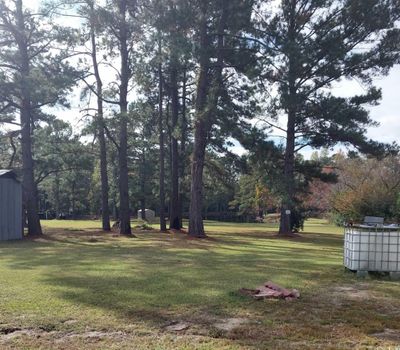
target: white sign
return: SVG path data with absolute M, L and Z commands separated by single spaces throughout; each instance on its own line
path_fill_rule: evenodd
M 291 210 L 286 210 L 286 215 L 290 215 L 291 214 Z

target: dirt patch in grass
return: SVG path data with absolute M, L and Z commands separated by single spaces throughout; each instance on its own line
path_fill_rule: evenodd
M 400 330 L 388 329 L 384 329 L 384 331 L 382 332 L 371 334 L 373 337 L 387 341 L 395 342 L 400 344 Z
M 162 326 L 161 329 L 164 332 L 178 333 L 185 332 L 186 334 L 197 335 L 207 335 L 220 338 L 235 330 L 251 323 L 251 319 L 239 317 L 225 318 L 218 318 L 208 314 L 202 313 L 204 314 L 194 315 L 178 321 L 178 320 L 171 321 Z
M 73 338 L 77 337 L 87 339 L 99 339 L 106 338 L 119 339 L 126 338 L 127 334 L 121 331 L 110 332 L 99 331 L 95 331 L 91 330 L 93 331 L 88 331 L 80 333 L 68 333 L 58 338 L 61 341 L 69 338 Z
M 62 342 L 72 338 L 95 339 L 110 338 L 114 339 L 119 338 L 119 339 L 123 338 L 127 336 L 125 332 L 119 331 L 107 331 L 109 332 L 91 330 L 79 333 L 77 332 L 71 332 L 67 333 L 51 330 L 53 331 L 48 331 L 40 328 L 36 329 L 7 328 L 0 330 L 0 343 L 6 343 L 17 338 L 22 337 L 33 338 L 50 337 L 56 340 L 56 342 Z
M 190 325 L 189 323 L 185 322 L 172 322 L 172 323 L 164 327 L 165 330 L 169 332 L 180 332 L 189 329 Z
M 16 331 L 20 331 L 21 329 L 17 327 L 10 327 L 6 325 L 5 326 L 3 325 L 0 329 L 0 335 L 5 335 L 16 332 Z
M 78 323 L 78 320 L 73 319 L 69 319 L 62 322 L 62 323 L 66 325 L 72 325 Z
M 249 319 L 243 318 L 228 318 L 220 320 L 212 325 L 218 330 L 229 332 L 242 326 L 249 323 L 250 321 Z
M 54 334 L 55 332 L 53 331 L 49 332 L 45 330 L 41 329 L 23 329 L 16 327 L 9 327 L 0 329 L 0 343 L 6 343 L 9 341 L 23 336 L 28 337 L 38 338 L 44 334 Z
M 373 299 L 374 298 L 373 293 L 369 290 L 368 285 L 364 284 L 356 284 L 351 286 L 347 285 L 343 286 L 339 286 L 332 288 L 332 292 L 333 296 L 337 298 L 340 297 L 343 299 L 358 300 Z

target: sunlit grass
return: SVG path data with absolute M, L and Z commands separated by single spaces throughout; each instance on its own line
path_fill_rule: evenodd
M 393 343 L 380 341 L 370 335 L 386 328 L 400 329 L 400 314 L 392 311 L 400 306 L 400 284 L 385 280 L 368 280 L 360 282 L 353 274 L 345 272 L 342 263 L 343 230 L 320 220 L 307 221 L 302 238 L 294 240 L 275 238 L 277 226 L 272 224 L 248 224 L 205 222 L 209 240 L 190 240 L 185 235 L 135 231 L 136 238 L 127 238 L 112 234 L 100 233 L 100 221 L 61 221 L 52 220 L 42 222 L 46 233 L 45 238 L 0 244 L 0 324 L 25 329 L 46 329 L 54 331 L 38 338 L 26 336 L 9 341 L 13 346 L 25 348 L 128 349 L 136 348 L 151 349 L 181 349 L 286 348 L 353 348 L 357 345 L 389 345 Z M 257 302 L 240 296 L 237 292 L 240 287 L 253 288 L 268 280 L 300 290 L 303 298 L 294 302 L 275 301 Z M 126 335 L 120 339 L 106 338 L 99 344 L 78 337 L 55 341 L 60 334 L 83 333 L 88 330 L 107 331 L 122 331 Z M 228 333 L 215 332 L 213 321 L 228 317 L 240 317 L 249 319 L 250 323 Z M 188 321 L 192 326 L 178 337 L 163 330 L 165 325 L 173 321 Z M 355 298 L 334 291 L 344 286 L 366 289 L 372 298 Z

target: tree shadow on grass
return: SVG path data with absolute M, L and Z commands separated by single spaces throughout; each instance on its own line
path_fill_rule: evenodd
M 235 238 L 230 240 L 226 238 L 221 239 L 217 242 L 208 242 L 203 240 L 182 242 L 181 238 L 167 240 L 162 237 L 143 237 L 146 239 L 128 244 L 118 238 L 111 240 L 98 241 L 96 245 L 82 240 L 55 236 L 50 236 L 37 241 L 21 242 L 5 245 L 0 245 L 1 256 L 8 261 L 8 265 L 14 268 L 21 269 L 37 267 L 67 266 L 79 266 L 83 261 L 89 264 L 106 259 L 121 260 L 132 258 L 145 265 L 151 266 L 159 264 L 171 263 L 175 264 L 191 262 L 197 264 L 198 268 L 212 266 L 212 270 L 207 270 L 207 274 L 227 266 L 227 272 L 232 264 L 240 264 L 241 269 L 245 267 L 242 263 L 258 263 L 265 262 L 277 266 L 282 270 L 287 266 L 289 270 L 293 270 L 294 274 L 299 273 L 298 268 L 307 271 L 312 266 L 318 265 L 317 261 L 325 259 L 327 254 L 324 250 L 329 249 L 331 255 L 340 253 L 341 249 L 337 247 L 333 248 L 324 240 L 298 245 L 288 244 L 284 241 L 279 243 L 279 245 L 267 238 L 248 241 Z M 295 266 L 294 262 L 309 261 L 308 266 Z
M 72 303 L 88 310 L 99 308 L 120 317 L 123 323 L 143 323 L 152 328 L 160 328 L 170 321 L 179 319 L 202 324 L 211 323 L 213 318 L 246 315 L 256 318 L 275 318 L 283 322 L 303 322 L 300 315 L 306 310 L 317 315 L 310 323 L 314 327 L 319 328 L 318 317 L 330 318 L 329 313 L 335 310 L 345 319 L 336 318 L 329 321 L 338 325 L 351 315 L 341 306 L 335 306 L 328 297 L 321 303 L 326 309 L 321 309 L 316 301 L 316 290 L 328 290 L 333 283 L 350 283 L 354 278 L 344 273 L 341 267 L 341 240 L 339 236 L 313 234 L 302 242 L 279 241 L 253 233 L 237 234 L 215 234 L 217 241 L 190 240 L 177 236 L 169 237 L 151 234 L 141 234 L 137 240 L 126 240 L 122 238 L 108 238 L 96 244 L 90 244 L 77 237 L 53 236 L 49 239 L 8 243 L 0 245 L 1 264 L 14 270 L 38 269 L 40 273 L 35 287 L 51 286 L 54 297 Z M 270 279 L 289 288 L 300 288 L 302 299 L 291 304 L 283 301 L 260 302 L 237 295 L 237 290 L 242 287 L 253 288 Z M 352 304 L 362 318 L 368 312 L 377 312 L 377 305 L 363 305 L 362 301 L 352 300 Z M 237 341 L 251 344 L 255 340 L 243 334 Z M 268 338 L 265 329 L 257 326 L 257 333 Z M 320 337 L 327 332 L 321 329 Z M 384 321 L 379 320 L 378 326 Z
M 112 245 L 119 242 L 92 245 L 84 243 L 75 243 L 59 246 L 57 240 L 43 242 L 15 245 L 2 250 L 1 254 L 7 266 L 14 269 L 43 268 L 46 276 L 45 283 L 54 283 L 59 286 L 79 288 L 79 293 L 85 294 L 85 288 L 88 294 L 96 296 L 100 290 L 105 290 L 111 299 L 113 294 L 118 294 L 119 287 L 114 287 L 122 285 L 122 290 L 131 290 L 131 297 L 135 296 L 136 290 L 144 304 L 154 303 L 154 295 L 161 300 L 166 296 L 177 295 L 172 304 L 181 305 L 201 304 L 205 301 L 214 299 L 220 301 L 226 298 L 226 294 L 233 292 L 242 287 L 253 287 L 268 279 L 296 281 L 300 279 L 310 280 L 321 272 L 321 265 L 318 261 L 324 260 L 325 253 L 309 249 L 280 246 L 267 247 L 263 245 L 250 244 L 243 241 L 222 242 L 212 249 L 204 250 L 199 248 L 198 242 L 191 242 L 190 246 L 176 248 L 173 242 L 157 247 L 149 245 L 136 246 L 134 242 L 131 246 Z M 65 268 L 67 276 L 60 276 L 57 272 Z M 140 295 L 141 288 L 146 291 L 146 295 Z M 204 248 L 204 243 L 200 241 L 200 248 Z M 82 300 L 93 300 L 92 296 Z M 118 283 L 113 279 L 121 277 Z M 329 261 L 328 266 L 336 264 Z M 115 265 L 114 269 L 109 267 Z

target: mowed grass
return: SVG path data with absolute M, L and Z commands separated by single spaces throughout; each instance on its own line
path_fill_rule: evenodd
M 380 346 L 394 346 L 400 343 L 400 283 L 383 278 L 358 279 L 351 273 L 345 271 L 342 265 L 343 229 L 328 225 L 324 220 L 309 220 L 300 239 L 279 239 L 275 238 L 276 226 L 272 224 L 242 224 L 207 222 L 206 227 L 210 239 L 194 240 L 181 233 L 135 232 L 136 238 L 128 238 L 99 232 L 99 221 L 43 221 L 46 235 L 40 239 L 0 243 L 0 349 L 319 349 L 365 349 Z M 240 287 L 254 288 L 268 280 L 301 291 L 301 299 L 291 302 L 280 300 L 253 301 L 236 293 Z M 236 328 L 221 330 L 218 324 L 229 324 L 232 318 L 240 319 Z M 178 322 L 186 324 L 187 329 L 180 331 L 169 330 L 167 326 Z

